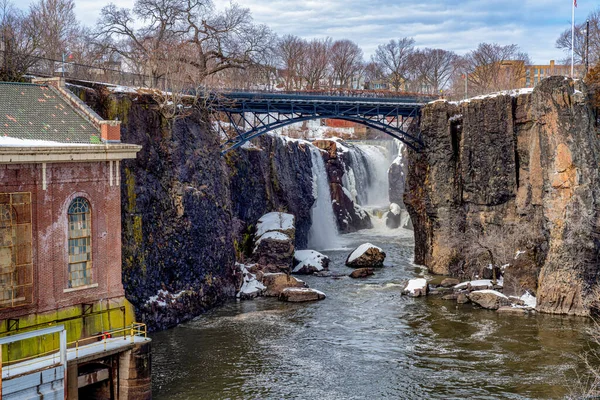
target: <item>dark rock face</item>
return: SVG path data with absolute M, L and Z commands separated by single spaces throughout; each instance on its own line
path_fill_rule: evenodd
M 207 129 L 200 111 L 171 122 L 164 119 L 159 112 L 157 106 L 149 96 L 135 95 L 135 102 L 130 95 L 104 93 L 100 90 L 78 93 L 104 118 L 122 120 L 122 142 L 142 145 L 142 149 L 135 160 L 126 160 L 121 164 L 123 285 L 128 299 L 135 305 L 137 317 L 147 323 L 150 330 L 165 329 L 192 318 L 234 294 L 239 280 L 234 271 L 235 256 L 231 231 L 231 214 L 227 176 L 220 154 L 219 142 L 216 134 Z M 148 301 L 156 295 L 167 297 L 169 301 Z
M 344 165 L 351 161 L 343 159 L 343 152 L 338 151 L 338 147 L 336 141 L 330 140 L 318 140 L 313 142 L 314 145 L 325 151 L 323 154 L 329 181 L 334 214 L 335 214 L 339 233 L 350 233 L 362 229 L 368 229 L 372 228 L 372 224 L 369 215 L 357 206 L 351 198 L 346 193 L 343 188 L 342 182 L 342 178 L 346 170 Z
M 600 199 L 600 151 L 584 84 L 559 77 L 553 77 L 543 81 L 532 93 L 514 97 L 503 95 L 457 104 L 435 102 L 422 109 L 421 131 L 426 148 L 420 154 L 409 151 L 409 165 L 404 202 L 411 216 L 415 231 L 415 261 L 429 267 L 432 272 L 462 277 L 478 276 L 491 261 L 488 254 L 493 253 L 495 266 L 508 265 L 504 271 L 504 294 L 522 294 L 525 289 L 537 294 L 538 311 L 584 315 L 589 315 L 598 303 L 597 279 L 600 266 L 597 261 L 598 249 L 598 203 Z
M 256 148 L 242 148 L 229 152 L 224 156 L 228 167 L 234 230 L 234 236 L 239 252 L 248 255 L 252 248 L 251 238 L 256 223 L 261 216 L 272 211 L 280 211 L 294 214 L 296 223 L 296 233 L 295 242 L 297 248 L 305 248 L 308 241 L 308 234 L 311 224 L 311 208 L 314 202 L 312 187 L 312 166 L 310 150 L 302 142 L 288 141 L 272 135 L 264 135 L 254 140 Z
M 406 158 L 406 156 L 403 157 L 403 162 L 395 162 L 391 164 L 388 171 L 389 191 L 389 199 L 390 203 L 395 203 L 403 207 L 403 197 L 405 189 L 405 182 L 406 178 L 407 168 L 404 161 Z M 403 153 L 407 153 L 404 150 Z

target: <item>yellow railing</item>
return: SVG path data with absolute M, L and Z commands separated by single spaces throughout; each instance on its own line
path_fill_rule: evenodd
M 91 345 L 99 342 L 103 342 L 103 351 L 107 351 L 107 339 L 121 338 L 125 341 L 129 340 L 132 345 L 135 341 L 135 336 L 140 337 L 147 338 L 147 328 L 146 324 L 136 322 L 127 327 L 109 330 L 93 336 L 87 337 L 73 341 L 67 343 L 67 349 L 70 350 L 75 349 L 75 358 L 78 358 L 80 347 Z M 48 356 L 54 354 L 58 354 L 59 349 L 54 349 L 49 351 L 37 353 L 36 355 L 15 359 L 2 363 L 5 367 L 30 361 L 32 361 L 28 364 L 33 364 L 41 357 Z

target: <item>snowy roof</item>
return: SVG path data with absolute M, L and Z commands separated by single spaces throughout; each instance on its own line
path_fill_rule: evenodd
M 0 82 L 0 137 L 8 137 L 21 139 L 65 143 L 93 144 L 102 142 L 99 128 L 93 124 L 78 111 L 79 104 L 75 105 L 65 99 L 57 89 L 49 85 L 6 82 Z

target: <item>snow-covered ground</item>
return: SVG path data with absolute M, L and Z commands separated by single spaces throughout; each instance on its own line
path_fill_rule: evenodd
M 272 212 L 264 215 L 258 220 L 257 227 L 256 237 L 261 237 L 266 233 L 270 231 L 286 231 L 294 229 L 294 216 L 290 214 L 278 212 Z

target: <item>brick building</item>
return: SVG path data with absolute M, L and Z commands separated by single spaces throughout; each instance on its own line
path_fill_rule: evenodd
M 133 309 L 125 299 L 121 278 L 121 263 L 120 160 L 134 158 L 141 147 L 120 143 L 120 122 L 103 120 L 64 87 L 61 79 L 54 78 L 32 84 L 0 83 L 0 210 L 0 337 L 61 323 L 66 328 L 68 341 L 72 342 L 130 325 L 134 320 Z M 51 343 L 33 343 L 25 341 L 1 352 L 4 364 L 20 357 L 38 353 Z M 77 396 L 78 363 L 69 362 L 69 398 Z

